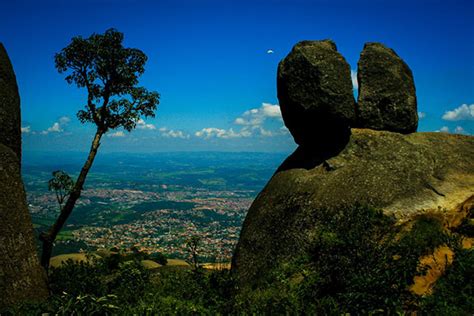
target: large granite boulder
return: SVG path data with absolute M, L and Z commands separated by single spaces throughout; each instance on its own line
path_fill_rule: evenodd
M 402 133 L 409 133 L 416 132 L 418 124 L 417 103 L 416 94 L 413 76 L 411 71 L 407 64 L 391 49 L 379 43 L 366 43 L 359 59 L 357 76 L 358 78 L 359 90 L 357 112 L 357 126 L 363 128 L 368 128 L 378 130 L 384 130 Z
M 347 143 L 350 133 L 350 125 L 355 119 L 355 103 L 349 65 L 344 58 L 337 50 L 336 45 L 330 39 L 320 41 L 303 41 L 295 45 L 289 55 L 281 61 L 278 67 L 277 81 L 278 97 L 284 122 L 298 144 L 307 147 L 319 147 L 323 150 L 337 151 Z M 331 149 L 336 146 L 336 150 Z
M 18 303 L 28 301 L 37 301 L 45 298 L 48 294 L 46 283 L 46 275 L 38 260 L 31 220 L 26 202 L 26 197 L 21 177 L 19 160 L 15 153 L 8 147 L 0 144 L 0 298 L 0 309 Z
M 15 74 L 9 58 L 3 45 L 0 42 L 0 123 L 0 142 L 12 149 L 21 161 L 21 126 L 20 99 Z
M 457 212 L 458 206 L 474 196 L 474 137 L 439 133 L 414 133 L 406 135 L 397 133 L 367 129 L 353 129 L 349 144 L 337 155 L 326 159 L 307 157 L 310 153 L 298 150 L 285 161 L 253 203 L 244 222 L 240 238 L 233 260 L 233 270 L 242 285 L 257 285 L 270 276 L 274 268 L 292 258 L 305 255 L 308 250 L 312 234 L 317 231 L 319 223 L 315 222 L 317 212 L 322 209 L 336 210 L 355 205 L 365 205 L 383 210 L 384 214 L 393 214 L 401 223 L 421 214 L 431 212 L 445 218 L 456 218 L 457 224 L 467 212 Z
M 0 309 L 19 303 L 44 299 L 48 294 L 45 272 L 39 263 L 36 249 L 32 224 L 26 201 L 26 197 L 21 175 L 21 126 L 19 96 L 15 76 L 9 59 L 2 45 L 0 44 L 0 188 Z

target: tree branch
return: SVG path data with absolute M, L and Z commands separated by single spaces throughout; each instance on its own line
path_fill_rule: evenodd
M 88 106 L 92 114 L 92 117 L 95 123 L 99 126 L 100 122 L 100 121 L 97 115 L 96 108 L 95 104 L 92 101 L 93 96 L 93 92 L 91 86 L 91 84 L 88 79 L 86 70 L 85 69 L 81 69 L 80 73 L 84 80 L 88 93 Z

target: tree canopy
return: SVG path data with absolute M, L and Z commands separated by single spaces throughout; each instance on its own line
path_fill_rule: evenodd
M 87 103 L 82 110 L 78 110 L 77 117 L 82 123 L 89 122 L 95 123 L 98 129 L 105 133 L 110 129 L 123 128 L 128 131 L 134 129 L 140 117 L 154 117 L 154 113 L 159 103 L 159 94 L 138 86 L 139 78 L 144 72 L 144 66 L 148 58 L 141 50 L 133 48 L 125 48 L 123 44 L 124 34 L 114 29 L 109 29 L 103 34 L 93 34 L 85 39 L 80 36 L 74 37 L 69 45 L 55 55 L 55 63 L 57 70 L 61 73 L 67 73 L 66 81 L 81 88 L 86 88 L 88 93 Z
M 65 172 L 61 170 L 57 170 L 52 173 L 53 178 L 48 181 L 48 187 L 49 191 L 54 191 L 56 195 L 57 201 L 61 209 L 65 199 L 69 196 L 74 186 L 74 182 L 72 178 Z
M 64 174 L 53 174 L 54 179 L 49 183 L 50 189 L 55 190 L 61 210 L 56 221 L 47 232 L 42 232 L 39 239 L 43 241 L 43 249 L 41 262 L 45 269 L 48 270 L 53 247 L 54 241 L 73 210 L 77 201 L 80 197 L 88 173 L 93 163 L 100 145 L 101 137 L 110 129 L 122 128 L 130 132 L 142 117 L 153 117 L 159 101 L 159 94 L 138 86 L 140 77 L 144 72 L 144 66 L 148 57 L 140 50 L 123 46 L 124 34 L 114 29 L 109 29 L 103 34 L 93 34 L 85 39 L 79 36 L 73 38 L 70 44 L 55 55 L 55 65 L 59 73 L 66 73 L 66 81 L 70 84 L 75 84 L 78 88 L 87 88 L 87 102 L 83 109 L 78 111 L 77 116 L 81 123 L 91 122 L 95 124 L 97 128 L 89 153 L 76 181 L 71 188 L 69 182 L 67 191 L 64 191 Z

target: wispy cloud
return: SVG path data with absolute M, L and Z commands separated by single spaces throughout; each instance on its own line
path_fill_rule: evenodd
M 261 126 L 267 119 L 272 118 L 276 118 L 281 119 L 281 111 L 279 105 L 274 105 L 267 103 L 263 103 L 261 107 L 252 109 L 244 112 L 241 116 L 236 118 L 234 122 L 235 124 L 245 126 Z
M 69 124 L 69 122 L 72 120 L 67 116 L 63 116 L 59 118 L 57 122 L 54 122 L 52 126 L 51 126 L 45 130 L 41 131 L 40 134 L 45 135 L 52 133 L 60 133 L 64 132 L 64 127 Z
M 137 122 L 137 129 L 151 130 L 155 130 L 156 128 L 157 127 L 153 124 L 146 123 L 143 119 L 139 119 Z
M 424 112 L 418 112 L 418 118 L 420 119 L 424 119 L 426 117 L 426 113 Z
M 280 128 L 276 130 L 271 130 L 264 127 L 265 122 L 272 120 L 282 123 L 281 111 L 279 105 L 275 105 L 268 103 L 262 103 L 261 107 L 248 110 L 238 117 L 233 122 L 236 126 L 236 128 L 225 129 L 213 127 L 204 128 L 194 133 L 195 136 L 206 139 L 215 138 L 229 139 L 234 138 L 245 138 L 253 136 L 257 136 L 268 137 L 286 134 L 286 131 Z
M 358 89 L 358 88 L 357 71 L 353 70 L 351 70 L 351 77 L 352 81 L 353 89 Z
M 228 130 L 216 128 L 214 127 L 209 127 L 207 128 L 203 128 L 202 130 L 195 132 L 195 136 L 207 139 L 214 137 L 221 138 L 225 139 L 232 138 L 242 137 L 242 135 L 238 133 L 234 132 L 232 128 Z
M 21 133 L 27 134 L 31 133 L 31 127 L 28 125 L 29 126 L 21 127 Z
M 470 120 L 474 120 L 474 104 L 469 105 L 467 104 L 462 104 L 462 105 L 455 109 L 450 111 L 445 112 L 443 116 L 442 117 L 443 120 L 451 121 Z
M 451 131 L 449 127 L 448 126 L 444 126 L 434 132 L 448 133 L 452 133 L 459 134 L 469 135 L 469 133 L 461 126 L 456 126 L 454 130 L 455 131 Z
M 163 127 L 159 129 L 160 135 L 164 137 L 171 138 L 189 139 L 190 137 L 190 135 L 180 130 L 176 130 L 165 128 L 167 127 Z
M 109 133 L 108 132 L 107 137 L 113 138 L 116 138 L 125 137 L 125 133 L 122 131 L 117 131 L 113 133 Z
M 442 127 L 438 130 L 434 131 L 437 132 L 448 133 L 450 132 L 449 128 L 450 127 L 444 126 Z
M 70 117 L 66 116 L 61 116 L 63 117 L 60 117 L 58 121 L 60 125 L 66 125 L 71 121 Z
M 455 131 L 454 129 L 454 133 L 458 134 L 462 134 L 469 135 L 469 133 L 461 126 L 456 126 Z

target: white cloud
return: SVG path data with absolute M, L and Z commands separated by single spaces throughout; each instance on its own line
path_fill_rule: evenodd
M 234 123 L 238 125 L 246 125 L 246 122 L 243 118 L 239 117 L 237 118 L 236 119 Z
M 31 133 L 31 127 L 29 126 L 24 126 L 26 127 L 21 127 L 21 133 L 27 134 Z
M 474 120 L 474 104 L 469 105 L 465 104 L 462 104 L 462 105 L 455 109 L 450 111 L 445 112 L 443 116 L 442 117 L 443 120 L 451 121 L 468 120 Z
M 279 105 L 274 105 L 267 103 L 263 103 L 261 109 L 262 112 L 265 118 L 266 117 L 272 118 L 279 117 L 277 118 L 281 117 L 281 110 Z
M 262 103 L 262 106 L 259 108 L 255 108 L 244 112 L 241 117 L 235 119 L 234 123 L 238 125 L 249 126 L 259 126 L 263 124 L 266 119 L 272 118 L 276 118 L 281 119 L 281 113 L 280 106 L 267 103 Z
M 263 129 L 265 128 L 260 127 L 259 130 L 261 135 L 266 137 L 270 137 L 274 135 L 273 132 L 272 132 L 268 130 Z
M 52 126 L 47 129 L 47 132 L 62 132 L 63 130 L 59 122 L 55 122 Z
M 469 133 L 461 126 L 456 126 L 454 130 L 454 131 L 451 132 L 450 128 L 446 126 L 444 126 L 434 132 L 448 133 L 452 133 L 459 134 L 469 135 Z
M 449 133 L 449 127 L 445 126 L 441 127 L 438 131 L 437 129 L 436 132 Z
M 63 125 L 67 125 L 71 120 L 68 116 L 63 116 L 61 117 L 60 117 L 58 121 L 59 123 L 59 124 Z
M 113 133 L 107 134 L 107 138 L 108 137 L 114 138 L 125 137 L 125 133 L 122 131 L 118 131 Z
M 234 120 L 233 124 L 240 126 L 240 130 L 234 130 L 233 128 L 227 129 L 212 127 L 203 128 L 202 130 L 195 132 L 194 136 L 206 139 L 215 138 L 229 139 L 232 138 L 245 138 L 255 136 L 270 137 L 280 135 L 285 135 L 289 132 L 285 129 L 280 128 L 275 131 L 267 129 L 264 126 L 267 121 L 276 120 L 281 123 L 282 121 L 280 106 L 267 103 L 262 103 L 261 107 L 248 110 Z
M 147 124 L 143 119 L 139 119 L 137 122 L 137 129 L 156 130 L 156 126 L 153 124 Z
M 179 130 L 175 130 L 169 129 L 165 127 L 161 127 L 159 130 L 161 136 L 169 138 L 173 138 L 188 139 L 190 138 L 190 135 L 183 132 L 184 131 Z
M 426 117 L 426 113 L 424 112 L 418 112 L 418 118 L 420 119 L 424 119 Z
M 352 81 L 353 89 L 358 89 L 358 88 L 357 71 L 351 70 L 351 77 Z
M 40 134 L 45 135 L 49 134 L 50 133 L 60 133 L 64 132 L 64 127 L 72 120 L 67 116 L 63 116 L 59 118 L 58 121 L 53 123 L 53 125 L 45 130 L 41 131 Z
M 268 49 L 267 52 L 267 54 L 273 54 L 274 52 L 274 50 L 270 49 Z
M 212 138 L 214 137 L 226 139 L 233 138 L 244 137 L 248 137 L 252 134 L 246 132 L 246 133 L 243 134 L 234 132 L 232 128 L 228 130 L 211 127 L 207 128 L 203 128 L 202 130 L 195 132 L 195 136 L 198 137 L 206 139 Z
M 462 126 L 456 126 L 456 129 L 455 127 L 454 133 L 459 134 L 468 134 Z

